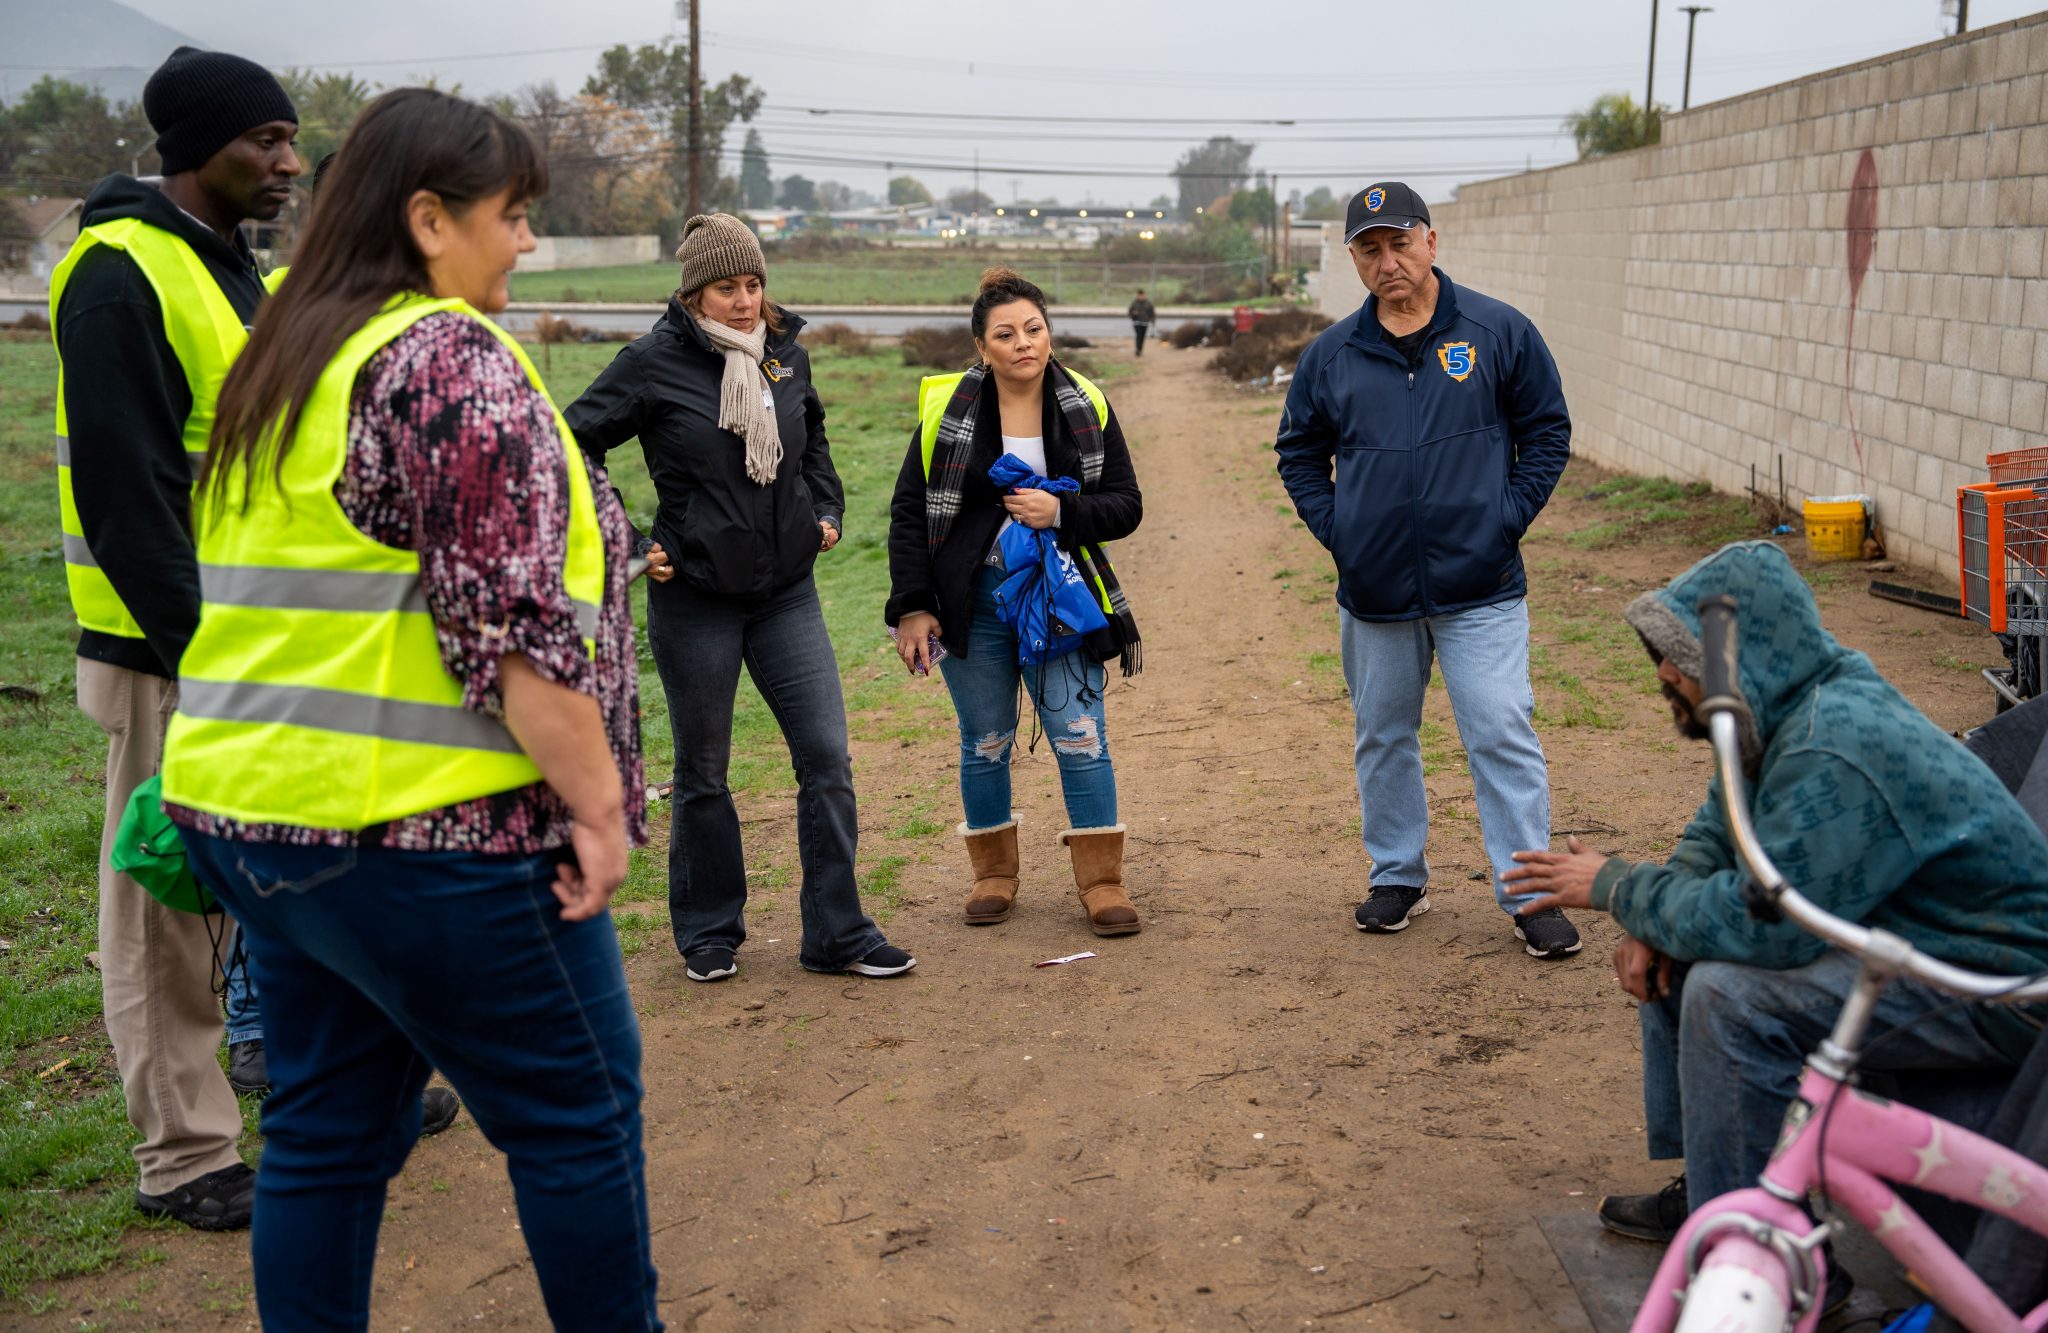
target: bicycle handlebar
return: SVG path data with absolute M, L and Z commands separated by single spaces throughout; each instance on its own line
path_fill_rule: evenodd
M 1962 969 L 1921 952 L 1893 934 L 1848 922 L 1815 904 L 1788 884 L 1760 843 L 1750 819 L 1742 761 L 1740 719 L 1750 712 L 1737 687 L 1737 602 L 1728 595 L 1705 598 L 1698 606 L 1704 659 L 1703 696 L 1697 710 L 1708 726 L 1722 788 L 1722 810 L 1738 857 L 1764 897 L 1802 929 L 1861 959 L 1880 954 L 1896 972 L 1949 994 L 1990 1002 L 2013 1004 L 2048 1000 L 2048 978 L 1997 976 Z

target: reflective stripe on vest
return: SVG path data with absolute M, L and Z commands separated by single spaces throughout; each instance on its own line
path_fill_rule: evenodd
M 542 776 L 502 722 L 463 706 L 464 687 L 442 664 L 437 632 L 422 589 L 418 553 L 375 542 L 354 526 L 332 494 L 347 458 L 347 422 L 357 374 L 377 352 L 427 315 L 448 311 L 476 318 L 511 350 L 537 391 L 547 396 L 538 373 L 515 340 L 460 300 L 397 299 L 348 339 L 317 381 L 275 480 L 244 489 L 239 464 L 219 480 L 231 502 L 216 508 L 210 487 L 195 504 L 202 594 L 201 623 L 181 663 L 179 707 L 167 735 L 162 775 L 165 800 L 247 822 L 355 829 L 538 782 Z M 590 475 L 565 422 L 555 413 L 570 509 L 563 578 L 588 653 L 593 651 L 606 568 Z
M 248 336 L 241 319 L 191 246 L 178 236 L 137 219 L 124 219 L 84 229 L 51 276 L 49 314 L 54 343 L 62 294 L 77 263 L 97 245 L 126 252 L 151 285 L 164 320 L 166 338 L 185 375 L 192 405 L 182 428 L 183 445 L 194 476 L 204 459 L 220 385 Z M 75 614 L 81 626 L 102 633 L 141 640 L 143 633 L 90 552 L 75 503 L 62 361 L 60 350 L 55 422 L 60 518 L 68 589 Z
M 918 404 L 923 475 L 929 481 L 938 433 L 947 407 L 965 371 L 945 375 L 925 377 L 920 382 Z M 1095 409 L 1100 427 L 1106 429 L 1109 415 L 1106 397 L 1095 383 L 1069 368 L 1067 372 Z M 1114 617 L 1114 610 L 1104 582 L 1097 576 L 1092 581 L 1093 590 L 1104 612 Z M 1091 559 L 1100 560 L 1099 549 L 1084 546 Z

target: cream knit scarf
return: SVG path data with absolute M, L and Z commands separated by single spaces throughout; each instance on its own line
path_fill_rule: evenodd
M 725 357 L 719 400 L 718 426 L 742 437 L 746 448 L 745 464 L 748 478 L 762 487 L 773 483 L 783 454 L 768 382 L 761 365 L 765 352 L 766 322 L 758 322 L 752 331 L 744 332 L 698 315 L 696 323 Z

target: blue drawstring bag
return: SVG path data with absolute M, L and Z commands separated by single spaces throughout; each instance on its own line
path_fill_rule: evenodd
M 1039 665 L 1062 657 L 1079 647 L 1087 635 L 1106 628 L 1108 623 L 1099 601 L 1070 556 L 1060 549 L 1053 531 L 1014 522 L 1001 533 L 998 544 L 1007 576 L 995 592 L 998 615 L 1016 636 L 1020 666 Z M 989 468 L 989 479 L 1006 495 L 1019 486 L 1064 495 L 1078 492 L 1079 484 L 1071 478 L 1047 479 L 1013 454 L 1006 453 Z

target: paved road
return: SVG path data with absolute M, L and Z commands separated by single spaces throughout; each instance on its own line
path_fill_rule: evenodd
M 549 305 L 520 302 L 504 312 L 499 321 L 515 333 L 528 333 L 540 312 L 552 312 L 593 330 L 625 339 L 644 333 L 659 316 L 660 306 L 632 304 Z M 853 307 L 849 308 L 798 308 L 810 323 L 846 322 L 862 332 L 894 337 L 917 325 L 967 320 L 967 308 Z M 1121 313 L 1092 307 L 1054 312 L 1057 330 L 1094 338 L 1129 337 L 1130 325 Z M 43 313 L 47 304 L 37 299 L 0 297 L 0 324 L 11 324 L 25 312 Z M 1169 329 L 1185 318 L 1213 318 L 1214 311 L 1186 312 L 1171 310 L 1162 313 L 1160 329 Z

